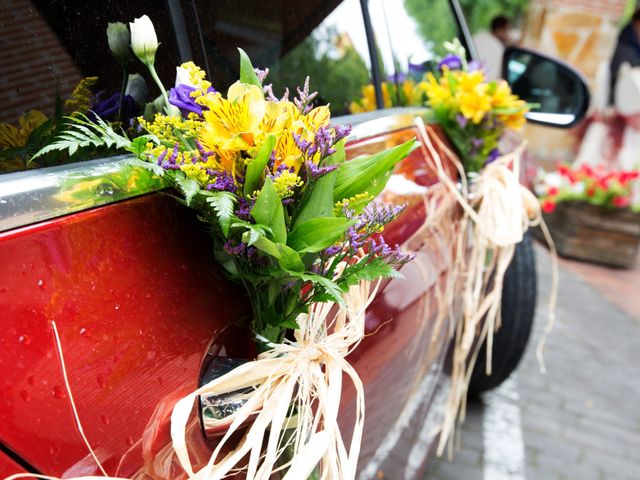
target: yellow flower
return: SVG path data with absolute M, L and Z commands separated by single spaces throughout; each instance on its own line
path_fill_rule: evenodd
M 361 87 L 362 97 L 358 102 L 351 102 L 349 109 L 353 113 L 360 113 L 368 111 L 372 111 L 376 109 L 375 92 L 374 86 L 371 84 Z
M 193 98 L 197 98 L 205 94 L 212 85 L 211 82 L 206 80 L 206 73 L 192 61 L 184 63 L 177 68 L 176 85 L 181 84 L 186 84 L 197 89 L 190 94 Z
M 91 107 L 93 96 L 91 89 L 98 81 L 98 77 L 86 77 L 82 79 L 74 89 L 70 97 L 65 102 L 65 107 L 67 111 L 76 112 L 86 112 Z
M 472 92 L 465 92 L 463 91 L 457 94 L 458 99 L 460 106 L 460 110 L 464 117 L 476 124 L 480 123 L 484 117 L 491 109 L 491 103 L 490 96 L 486 94 L 486 89 L 486 85 L 478 85 Z
M 471 72 L 458 71 L 453 74 L 457 82 L 457 86 L 456 90 L 460 92 L 470 93 L 475 91 L 478 86 L 484 85 L 486 89 L 486 84 L 484 84 L 484 75 L 480 69 L 475 71 Z
M 263 120 L 266 108 L 263 93 L 258 86 L 236 82 L 229 89 L 226 100 L 220 93 L 204 96 L 203 100 L 209 109 L 203 112 L 205 126 L 200 136 L 201 143 L 210 149 L 219 149 L 235 151 L 245 150 L 255 145 L 255 137 L 259 132 L 258 128 Z
M 428 73 L 426 83 L 423 87 L 429 101 L 429 104 L 434 108 L 442 106 L 451 106 L 452 102 L 454 99 L 451 93 L 449 86 L 446 82 L 445 77 L 442 77 L 439 82 L 432 73 Z
M 278 176 L 273 180 L 273 184 L 278 194 L 282 198 L 286 198 L 293 195 L 295 187 L 299 187 L 303 185 L 302 179 L 296 174 L 285 170 Z
M 48 118 L 41 112 L 36 110 L 32 110 L 22 115 L 19 119 L 19 127 L 6 123 L 0 123 L 0 147 L 4 148 L 15 147 L 21 147 L 25 145 L 29 136 L 34 130 L 42 125 Z

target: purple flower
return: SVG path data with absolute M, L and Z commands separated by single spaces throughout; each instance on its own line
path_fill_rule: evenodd
M 345 138 L 351 133 L 352 129 L 352 125 L 350 124 L 339 124 L 341 125 L 336 125 L 333 130 L 334 130 L 334 143 L 336 143 L 344 138 Z
M 333 257 L 339 253 L 343 250 L 343 246 L 341 245 L 335 245 L 328 248 L 321 252 L 321 256 L 326 258 L 330 258 Z
M 408 65 L 408 71 L 410 74 L 414 74 L 421 75 L 426 72 L 425 64 L 424 63 L 416 64 L 409 62 Z
M 364 246 L 365 242 L 365 234 L 358 232 L 353 226 L 348 229 L 347 234 L 347 243 L 352 253 L 356 253 L 358 249 Z
M 407 75 L 401 72 L 397 72 L 393 74 L 392 74 L 387 77 L 387 81 L 391 81 L 395 83 L 400 83 L 404 82 L 407 78 Z
M 238 198 L 238 207 L 235 212 L 236 216 L 241 219 L 246 221 L 250 221 L 251 217 L 250 213 L 253 206 L 253 204 L 243 198 Z
M 320 167 L 316 165 L 310 161 L 306 161 L 305 164 L 309 178 L 315 180 L 328 173 L 337 169 L 338 165 L 336 164 Z
M 385 225 L 395 219 L 405 209 L 405 205 L 392 205 L 379 202 L 373 202 L 367 206 L 359 217 L 359 219 L 356 228 L 368 228 L 372 230 L 378 230 L 381 226 Z
M 247 244 L 243 243 L 244 242 L 237 243 L 232 240 L 228 240 L 223 246 L 223 248 L 228 254 L 238 256 L 242 255 L 246 250 Z
M 120 100 L 120 93 L 115 93 L 102 101 L 100 98 L 104 92 L 104 91 L 97 94 L 94 103 L 91 108 L 91 110 L 94 114 L 107 121 L 113 121 L 117 120 L 117 116 Z M 134 99 L 129 95 L 125 95 L 122 107 L 122 121 L 126 124 L 130 119 L 135 117 L 139 112 Z
M 214 171 L 216 178 L 213 183 L 209 183 L 206 187 L 207 190 L 227 191 L 233 193 L 237 192 L 237 187 L 234 180 L 233 176 L 227 172 Z
M 188 115 L 188 113 L 195 113 L 200 116 L 202 116 L 203 107 L 195 102 L 195 99 L 190 94 L 196 90 L 196 88 L 185 84 L 181 84 L 176 87 L 172 88 L 169 93 L 169 103 L 179 108 L 183 115 Z
M 415 258 L 415 254 L 406 254 L 402 252 L 400 246 L 396 244 L 394 248 L 391 247 L 387 244 L 382 236 L 380 236 L 378 242 L 372 240 L 369 244 L 369 252 L 380 258 L 386 263 L 393 265 L 403 265 Z
M 302 91 L 298 86 L 297 88 L 298 96 L 292 100 L 301 113 L 306 115 L 313 108 L 312 101 L 317 95 L 317 92 L 309 93 L 309 78 L 307 75 Z
M 489 153 L 485 164 L 489 164 L 493 162 L 500 156 L 500 152 L 498 148 L 493 148 L 495 149 L 492 149 L 490 153 Z
M 482 62 L 474 60 L 473 60 L 468 63 L 468 71 L 471 72 L 482 70 L 484 70 L 484 66 Z
M 450 70 L 458 70 L 462 68 L 462 62 L 461 58 L 453 54 L 449 54 L 442 58 L 442 59 L 438 64 L 438 68 L 441 72 L 445 66 Z
M 456 121 L 461 128 L 465 128 L 466 127 L 468 123 L 468 119 L 463 115 L 459 113 L 457 114 L 456 115 Z
M 172 150 L 172 152 L 169 158 L 165 160 L 167 153 L 166 149 L 158 158 L 158 163 L 163 169 L 168 170 L 179 170 L 180 166 L 176 164 L 177 158 L 179 153 L 178 144 L 175 144 Z

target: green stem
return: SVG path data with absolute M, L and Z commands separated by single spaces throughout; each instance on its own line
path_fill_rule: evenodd
M 123 78 L 121 88 L 118 108 L 117 119 L 120 122 L 122 122 L 122 112 L 125 94 L 128 81 L 128 68 L 126 65 L 122 65 Z
M 168 114 L 171 110 L 167 93 L 161 81 L 156 72 L 154 64 L 151 63 L 147 65 L 152 77 L 160 89 L 164 99 L 165 105 L 165 109 Z

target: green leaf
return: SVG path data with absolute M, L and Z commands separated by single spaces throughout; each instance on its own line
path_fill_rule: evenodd
M 158 176 L 163 177 L 166 171 L 159 165 L 157 163 L 145 161 L 137 159 L 130 159 L 126 162 L 133 167 L 143 168 L 153 173 Z
M 307 220 L 298 224 L 288 236 L 287 244 L 299 253 L 313 253 L 318 252 L 335 244 L 345 233 L 348 228 L 357 222 L 343 217 L 320 217 Z
M 135 138 L 131 143 L 126 149 L 127 150 L 139 158 L 142 158 L 142 156 L 146 150 L 146 146 L 150 139 L 150 135 L 142 135 L 142 136 Z
M 250 59 L 246 53 L 240 47 L 238 49 L 240 56 L 240 82 L 247 84 L 255 85 L 259 87 L 262 93 L 262 85 L 258 78 Z
M 345 147 L 345 142 L 341 141 L 336 147 L 336 152 L 325 159 L 322 166 L 337 164 L 341 166 L 338 169 L 323 176 L 309 185 L 304 197 L 297 217 L 294 225 L 294 229 L 301 223 L 313 218 L 324 217 L 333 217 L 334 201 L 334 189 L 338 172 L 342 168 L 346 158 Z
M 368 156 L 361 157 L 347 162 L 338 169 L 333 198 L 334 202 L 349 198 L 366 191 L 371 195 L 375 197 L 384 189 L 395 165 L 417 147 L 418 143 L 412 139 L 396 147 Z
M 272 239 L 277 243 L 286 243 L 287 234 L 284 215 L 284 211 L 281 200 L 275 188 L 271 179 L 267 177 L 263 186 L 251 211 L 251 215 L 257 223 L 270 227 L 272 232 Z
M 261 235 L 257 235 L 257 238 L 253 242 L 251 237 L 253 231 L 249 230 L 243 234 L 242 241 L 254 246 L 259 250 L 277 259 L 281 268 L 287 271 L 299 273 L 304 272 L 304 264 L 296 251 L 281 243 L 275 243 Z
M 330 300 L 342 306 L 346 305 L 343 298 L 343 292 L 338 284 L 320 275 L 309 273 L 305 273 L 296 276 L 304 280 L 311 282 L 329 297 Z
M 187 177 L 182 173 L 177 173 L 174 177 L 175 183 L 178 188 L 183 194 L 185 198 L 185 202 L 186 206 L 190 206 L 191 202 L 200 189 L 199 183 L 195 180 Z
M 248 164 L 246 172 L 244 188 L 243 192 L 245 196 L 251 195 L 257 187 L 257 186 L 267 164 L 274 147 L 276 139 L 274 135 L 268 135 L 265 141 L 258 151 L 256 157 Z
M 346 287 L 357 284 L 363 280 L 371 281 L 383 278 L 402 278 L 402 274 L 379 257 L 375 257 L 368 262 L 362 261 L 347 266 L 341 276 L 339 277 L 338 282 L 341 286 Z
M 214 209 L 217 216 L 218 222 L 225 237 L 228 237 L 229 228 L 234 217 L 234 213 L 235 197 L 232 193 L 224 191 L 218 192 L 207 192 L 206 200 Z

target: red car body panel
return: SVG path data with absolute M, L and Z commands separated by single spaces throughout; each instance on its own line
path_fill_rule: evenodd
M 109 474 L 132 475 L 142 467 L 144 449 L 156 451 L 169 443 L 166 421 L 174 401 L 196 387 L 203 359 L 212 344 L 218 354 L 248 358 L 253 354 L 251 338 L 238 326 L 251 312 L 240 288 L 226 280 L 214 261 L 209 237 L 193 215 L 166 194 L 157 193 L 0 234 L 0 346 L 0 441 L 39 471 L 50 475 L 99 473 L 75 425 L 50 322 L 57 322 L 70 383 L 85 434 Z M 360 468 L 391 469 L 381 459 L 390 445 L 398 451 L 394 457 L 408 459 L 411 448 L 398 449 L 399 439 L 392 441 L 404 411 L 416 426 L 404 431 L 401 441 L 416 444 L 434 389 L 421 387 L 429 373 L 442 368 L 449 335 L 445 317 L 438 315 L 437 293 L 447 280 L 447 270 L 453 258 L 454 205 L 444 221 L 425 229 L 425 197 L 401 197 L 387 192 L 388 200 L 410 202 L 405 214 L 385 231 L 385 238 L 417 252 L 417 259 L 403 269 L 404 279 L 385 283 L 367 314 L 367 337 L 350 358 L 365 384 L 367 414 Z M 419 149 L 399 165 L 396 171 L 422 187 L 434 184 L 437 178 Z M 415 133 L 411 129 L 349 145 L 350 156 L 398 143 Z M 353 404 L 353 389 L 346 385 L 343 403 L 343 424 L 348 432 Z M 152 417 L 162 426 L 151 439 L 143 434 Z M 0 461 L 2 473 L 14 473 L 20 467 Z M 205 441 L 199 441 L 201 450 L 206 454 Z M 200 438 L 200 432 L 194 429 L 194 439 Z

